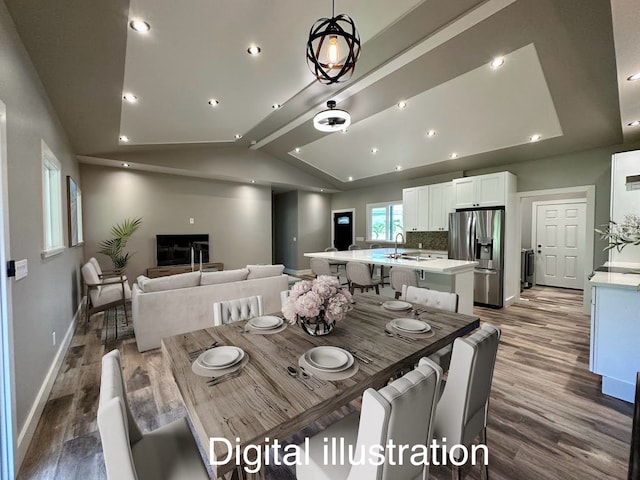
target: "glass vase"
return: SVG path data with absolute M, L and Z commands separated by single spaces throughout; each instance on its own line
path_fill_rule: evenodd
M 333 329 L 335 325 L 335 322 L 327 322 L 324 317 L 324 315 L 320 315 L 316 317 L 298 317 L 298 322 L 303 330 L 309 335 L 314 336 L 320 336 L 329 334 Z

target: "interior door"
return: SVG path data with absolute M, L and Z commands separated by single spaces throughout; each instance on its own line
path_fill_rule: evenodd
M 542 285 L 576 289 L 582 290 L 584 286 L 584 268 L 586 221 L 586 202 L 565 203 L 535 204 L 536 232 L 535 246 L 536 258 L 536 283 Z
M 347 250 L 349 246 L 353 243 L 353 212 L 349 211 L 343 212 L 333 212 L 333 231 L 334 233 L 333 246 L 339 250 Z

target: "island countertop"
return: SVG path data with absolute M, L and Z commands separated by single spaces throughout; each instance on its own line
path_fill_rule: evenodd
M 400 258 L 389 258 L 388 255 L 394 253 L 395 248 L 380 248 L 378 249 L 366 249 L 346 251 L 320 252 L 305 253 L 304 255 L 308 257 L 323 258 L 330 260 L 346 262 L 351 261 L 376 265 L 405 267 L 432 273 L 451 275 L 473 270 L 478 263 L 473 261 L 452 260 L 446 259 L 421 258 L 419 260 Z M 398 253 L 406 253 L 419 252 L 419 250 L 398 248 Z
M 608 271 L 610 272 L 596 270 L 590 280 L 591 286 L 603 286 L 636 289 L 640 283 L 640 274 L 630 273 L 623 273 L 623 270 L 632 271 L 640 271 L 640 264 L 636 263 L 620 262 L 606 262 L 601 268 L 609 268 L 614 271 Z

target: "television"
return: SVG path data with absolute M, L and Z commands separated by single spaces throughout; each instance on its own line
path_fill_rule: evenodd
M 156 235 L 156 252 L 157 266 L 163 266 L 191 264 L 192 260 L 196 264 L 209 262 L 209 234 L 171 234 L 169 235 Z

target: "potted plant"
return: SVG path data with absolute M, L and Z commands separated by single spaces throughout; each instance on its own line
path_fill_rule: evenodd
M 122 270 L 126 267 L 131 256 L 130 252 L 123 252 L 129 239 L 138 229 L 142 223 L 142 218 L 138 218 L 126 219 L 121 223 L 114 224 L 111 229 L 112 238 L 100 242 L 98 252 L 107 256 L 111 259 L 115 270 Z
M 600 234 L 602 239 L 607 239 L 609 245 L 604 249 L 605 251 L 616 248 L 619 252 L 628 245 L 640 246 L 640 215 L 630 214 L 632 215 L 625 215 L 623 222 L 619 224 L 611 220 L 608 225 L 603 229 L 596 229 L 596 232 Z M 640 273 L 640 271 L 632 271 L 631 273 Z M 640 290 L 640 283 L 637 288 Z

